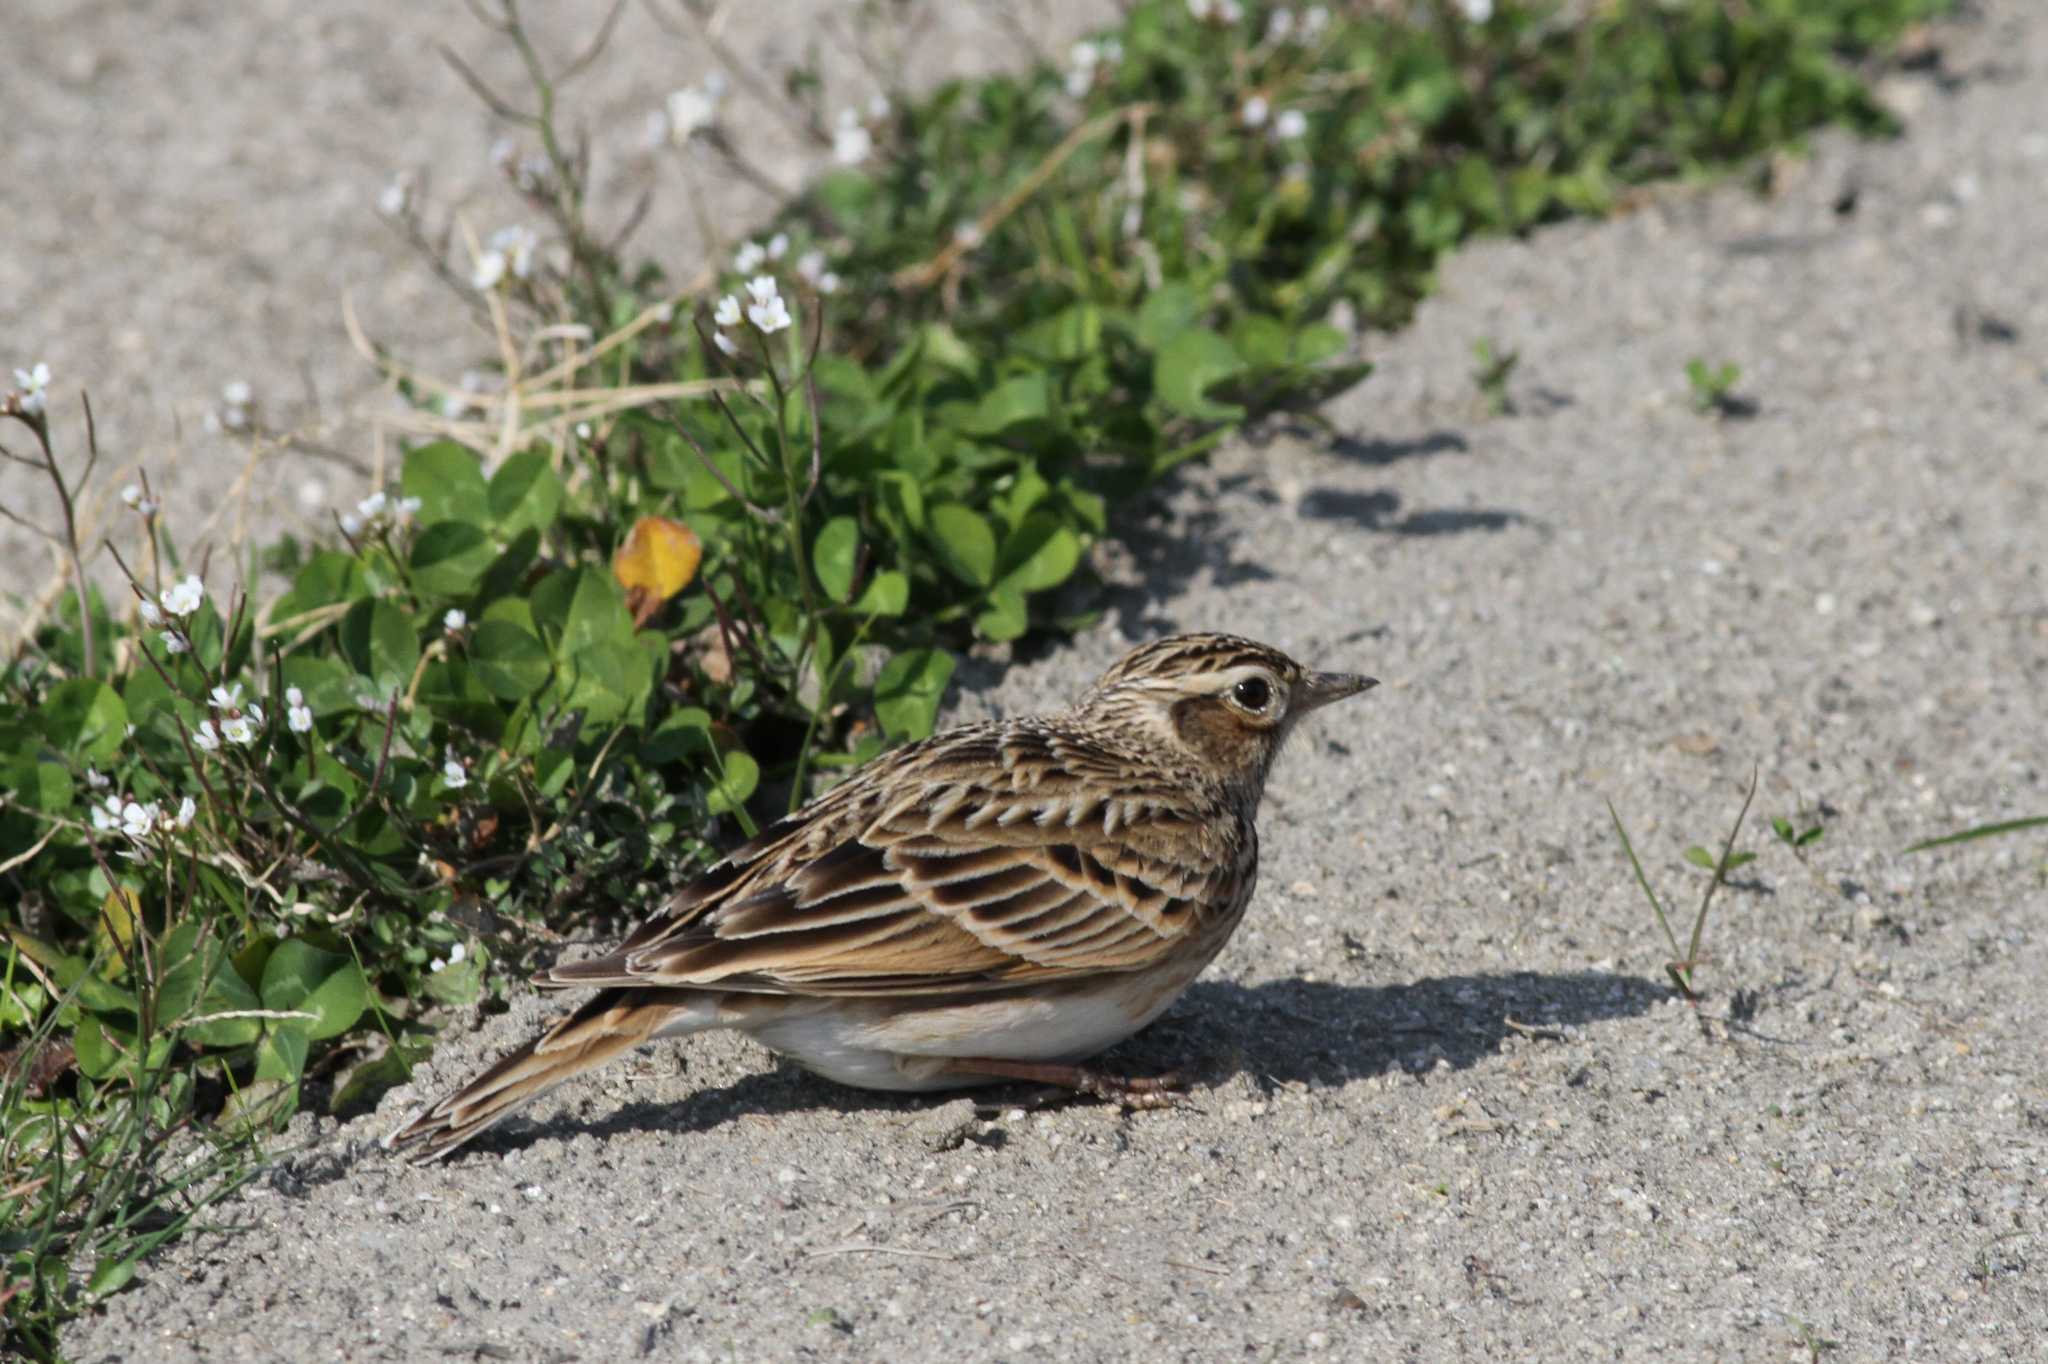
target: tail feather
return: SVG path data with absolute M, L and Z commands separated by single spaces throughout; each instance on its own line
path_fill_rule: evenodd
M 425 1107 L 382 1143 L 421 1165 L 451 1153 L 511 1113 L 569 1079 L 601 1066 L 662 1032 L 704 1016 L 706 1000 L 700 993 L 654 989 L 614 989 L 601 992 L 539 1037 L 504 1056 L 476 1079 Z

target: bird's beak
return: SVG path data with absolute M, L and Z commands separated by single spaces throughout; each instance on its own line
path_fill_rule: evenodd
M 1294 708 L 1297 713 L 1310 711 L 1368 690 L 1378 685 L 1377 679 L 1353 674 L 1320 672 L 1306 674 L 1298 688 Z

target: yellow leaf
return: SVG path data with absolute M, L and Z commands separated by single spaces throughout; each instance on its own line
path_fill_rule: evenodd
M 126 952 L 133 940 L 136 922 L 140 912 L 139 898 L 134 892 L 121 887 L 115 887 L 105 896 L 94 935 L 96 948 L 119 948 L 105 953 L 101 971 L 111 979 L 121 970 Z
M 665 601 L 680 591 L 693 579 L 702 555 L 699 539 L 686 525 L 664 517 L 644 517 L 637 521 L 614 560 L 614 574 L 629 594 L 637 589 L 656 601 Z

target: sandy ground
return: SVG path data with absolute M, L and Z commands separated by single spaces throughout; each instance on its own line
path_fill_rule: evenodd
M 1179 1007 L 1113 1059 L 1134 1071 L 1185 1065 L 1202 1076 L 1187 1108 L 1128 1116 L 1103 1107 L 1028 1108 L 1029 1091 L 907 1102 L 836 1089 L 729 1037 L 659 1047 L 551 1098 L 451 1165 L 416 1171 L 374 1149 L 410 1096 L 350 1125 L 302 1121 L 306 1150 L 220 1216 L 239 1233 L 190 1237 L 66 1341 L 79 1359 L 1431 1358 L 2036 1359 L 2048 1322 L 2045 852 L 2038 834 L 1909 857 L 1906 843 L 1975 822 L 2047 812 L 2048 269 L 2037 212 L 2048 187 L 2048 13 L 2022 0 L 1990 0 L 1945 36 L 1944 68 L 1890 82 L 1913 133 L 1887 146 L 1827 137 L 1762 200 L 1738 188 L 1670 195 L 1628 217 L 1463 253 L 1411 331 L 1373 346 L 1383 369 L 1328 413 L 1339 437 L 1277 430 L 1238 445 L 1164 494 L 1122 566 L 1106 628 L 1005 675 L 969 667 L 959 716 L 1056 706 L 1131 641 L 1174 628 L 1234 628 L 1387 684 L 1316 722 L 1275 774 L 1262 824 L 1266 874 L 1247 926 Z M 1699 1010 L 1671 998 L 1662 943 L 1612 835 L 1606 800 L 1627 819 L 1650 874 L 1689 914 L 1702 878 L 1680 854 L 1725 832 L 1753 767 L 1761 773 L 1747 866 L 1715 907 Z M 543 1006 L 529 1000 L 451 1037 L 418 1089 L 453 1081 L 534 1026 Z M 1689 410 L 1682 366 L 1694 355 L 1741 364 L 1750 417 L 1712 420 Z M 1520 352 L 1511 416 L 1485 418 L 1468 375 L 1477 338 Z M 220 345 L 263 343 L 273 284 L 231 290 L 186 280 L 199 306 L 247 310 Z M 1767 834 L 1776 815 L 1826 825 L 1802 863 Z M 298 106 L 277 91 L 232 91 L 232 118 Z M 293 318 L 275 348 L 341 364 Z M 140 373 L 159 336 L 108 368 Z

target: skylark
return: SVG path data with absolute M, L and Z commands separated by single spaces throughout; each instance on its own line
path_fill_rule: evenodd
M 578 1009 L 463 1087 L 421 1110 L 385 1142 L 424 1162 L 453 1151 L 534 1097 L 651 1039 L 735 1027 L 823 1076 L 860 1088 L 915 1092 L 1021 1078 L 1121 1099 L 1156 1095 L 1167 1081 L 1119 1079 L 1076 1065 L 1155 1020 L 1216 955 L 1243 917 L 1257 874 L 1256 814 L 1272 760 L 1305 714 L 1376 685 L 1370 677 L 1309 671 L 1275 649 L 1231 635 L 1195 634 L 1162 639 L 1128 653 L 1064 713 L 965 726 L 884 755 L 698 876 L 608 955 L 548 970 L 536 985 L 599 991 Z

